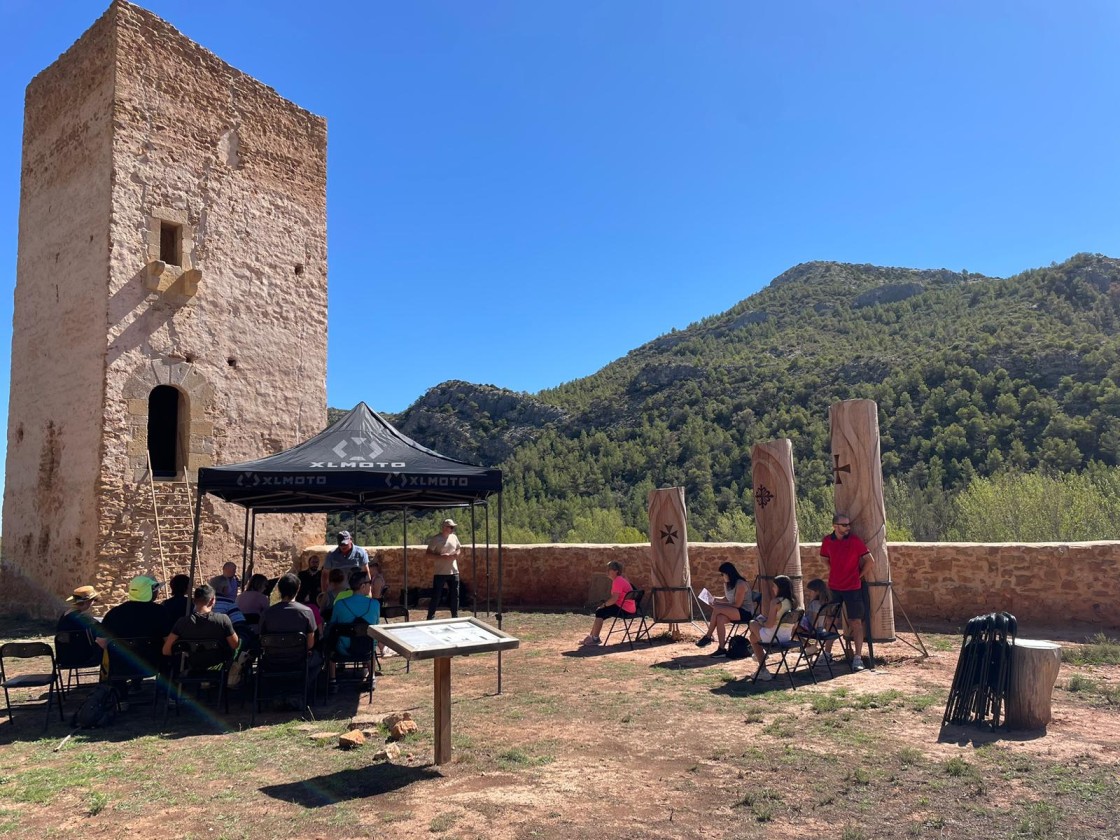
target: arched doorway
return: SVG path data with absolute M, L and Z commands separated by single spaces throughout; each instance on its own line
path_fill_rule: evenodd
M 182 465 L 179 443 L 183 401 L 179 390 L 173 386 L 159 385 L 150 392 L 148 402 L 148 417 L 147 436 L 148 450 L 153 477 L 157 479 L 172 479 L 176 477 Z

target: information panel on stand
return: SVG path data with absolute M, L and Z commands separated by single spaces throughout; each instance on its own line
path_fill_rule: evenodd
M 519 647 L 520 640 L 474 617 L 373 625 L 369 627 L 369 635 L 410 660 L 432 659 L 512 649 Z

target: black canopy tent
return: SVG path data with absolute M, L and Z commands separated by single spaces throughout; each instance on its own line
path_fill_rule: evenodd
M 246 509 L 246 545 L 250 548 L 255 537 L 255 515 L 271 513 L 320 513 L 401 510 L 405 517 L 404 589 L 407 600 L 408 579 L 407 544 L 407 515 L 410 510 L 471 507 L 473 525 L 475 505 L 487 506 L 487 547 L 489 551 L 488 497 L 498 495 L 497 530 L 498 591 L 497 618 L 500 628 L 502 619 L 502 472 L 448 458 L 411 440 L 362 402 L 318 435 L 290 449 L 255 461 L 199 469 L 190 577 L 193 586 L 197 564 L 202 497 L 208 494 Z M 472 527 L 472 556 L 477 545 Z

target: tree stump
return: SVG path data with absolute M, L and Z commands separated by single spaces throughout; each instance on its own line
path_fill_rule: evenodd
M 1006 704 L 1006 722 L 1009 729 L 1017 730 L 1045 728 L 1052 718 L 1051 711 L 1052 692 L 1058 675 L 1061 659 L 1061 647 L 1049 641 L 1015 638 L 1011 656 L 1011 675 Z

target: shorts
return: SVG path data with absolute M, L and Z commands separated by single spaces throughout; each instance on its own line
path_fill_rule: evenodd
M 778 628 L 778 639 L 783 642 L 787 642 L 791 640 L 792 627 L 788 624 L 784 624 Z M 775 628 L 759 627 L 760 639 L 761 643 L 769 643 L 773 640 Z
M 863 595 L 862 589 L 842 591 L 833 590 L 833 603 L 838 602 L 843 603 L 846 616 L 849 620 L 863 620 L 865 613 Z
M 633 617 L 635 613 L 624 611 L 618 604 L 600 608 L 595 611 L 595 616 L 600 619 L 620 617 Z

